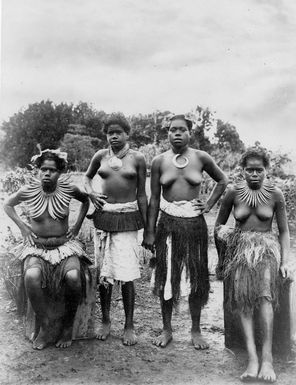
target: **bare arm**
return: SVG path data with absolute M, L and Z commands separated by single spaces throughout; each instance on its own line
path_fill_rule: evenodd
M 140 213 L 141 213 L 144 225 L 145 228 L 146 226 L 147 214 L 147 208 L 148 204 L 147 199 L 145 187 L 146 181 L 146 163 L 143 155 L 139 154 L 137 158 L 137 201 Z
M 219 199 L 225 190 L 228 183 L 228 179 L 221 169 L 218 166 L 210 155 L 205 152 L 202 152 L 202 160 L 204 164 L 203 170 L 207 172 L 210 177 L 216 182 L 216 184 L 211 193 L 207 201 L 203 210 L 203 214 L 209 212 Z
M 218 279 L 223 279 L 223 271 L 224 261 L 226 250 L 226 242 L 222 240 L 218 237 L 218 231 L 220 226 L 226 224 L 232 209 L 234 201 L 235 193 L 233 189 L 229 189 L 226 194 L 222 201 L 218 215 L 216 219 L 214 231 L 214 235 L 215 243 L 218 255 L 218 264 L 216 268 L 216 274 Z
M 161 189 L 160 180 L 160 166 L 161 160 L 159 156 L 153 160 L 151 170 L 151 195 L 149 204 L 148 209 L 147 226 L 145 230 L 143 246 L 151 250 L 154 248 L 155 236 L 156 223 L 158 215 L 159 209 Z
M 281 262 L 280 271 L 284 278 L 288 277 L 289 273 L 287 265 L 289 257 L 290 241 L 289 231 L 286 210 L 285 200 L 283 194 L 278 188 L 275 194 L 276 196 L 275 211 L 276 219 L 279 232 L 279 239 L 281 250 Z
M 24 186 L 18 191 L 10 196 L 4 203 L 4 210 L 9 217 L 14 221 L 19 228 L 21 232 L 23 239 L 24 243 L 28 242 L 29 244 L 34 245 L 34 238 L 37 238 L 36 234 L 32 231 L 31 226 L 24 222 L 17 213 L 14 207 L 24 201 L 23 197 L 23 193 L 26 188 L 26 186 Z
M 94 155 L 84 176 L 84 187 L 96 209 L 101 209 L 105 203 L 105 199 L 107 199 L 106 195 L 102 194 L 99 193 L 94 190 L 92 182 L 95 175 L 100 166 L 102 157 L 104 153 L 105 150 L 100 150 Z
M 215 223 L 215 229 L 217 229 L 217 227 L 221 225 L 225 225 L 227 222 L 229 217 L 232 210 L 233 205 L 235 196 L 235 192 L 231 187 L 226 193 L 221 203 L 220 209 Z
M 83 204 L 81 204 L 77 219 L 75 223 L 72 228 L 68 230 L 67 237 L 69 238 L 73 238 L 77 236 L 79 232 L 84 219 L 87 213 L 89 206 L 89 202 L 88 195 L 84 192 L 81 191 L 77 186 L 73 186 L 73 198 L 81 202 Z

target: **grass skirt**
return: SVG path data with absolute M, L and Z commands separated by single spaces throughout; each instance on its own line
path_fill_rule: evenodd
M 175 305 L 180 297 L 180 282 L 183 269 L 185 269 L 186 277 L 190 279 L 191 294 L 197 294 L 201 301 L 202 305 L 205 305 L 208 299 L 209 291 L 209 284 L 208 261 L 207 253 L 208 247 L 208 238 L 207 225 L 202 215 L 191 218 L 182 218 L 169 215 L 162 211 L 158 224 L 155 243 L 156 249 L 155 281 L 153 290 L 154 294 L 163 296 L 167 273 L 167 238 L 171 233 L 172 239 L 171 281 L 172 291 L 172 298 Z
M 64 293 L 64 287 L 63 282 L 65 275 L 69 270 L 76 269 L 80 272 L 82 290 L 81 295 L 81 299 L 85 298 L 86 294 L 86 279 L 85 275 L 87 270 L 90 277 L 88 267 L 91 263 L 84 252 L 83 245 L 77 240 L 68 241 L 61 245 L 62 241 L 61 238 L 49 238 L 44 240 L 43 245 L 41 244 L 42 238 L 38 238 L 38 244 L 34 246 L 26 245 L 22 243 L 13 248 L 9 253 L 10 261 L 9 276 L 19 276 L 13 296 L 20 313 L 25 311 L 27 301 L 24 282 L 24 275 L 27 269 L 34 267 L 38 267 L 42 275 L 42 280 L 41 284 L 48 298 L 55 300 L 63 297 Z M 60 245 L 54 248 L 53 243 Z
M 237 229 L 227 237 L 226 252 L 224 263 L 224 279 L 228 289 L 226 305 L 231 311 L 237 311 L 247 313 L 253 312 L 253 310 L 259 306 L 263 297 L 271 301 L 276 308 L 278 304 L 279 275 L 280 255 L 280 246 L 276 235 L 270 232 L 253 232 L 247 231 L 243 232 Z

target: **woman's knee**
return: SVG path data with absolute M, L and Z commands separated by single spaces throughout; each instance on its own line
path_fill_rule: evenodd
M 42 274 L 40 268 L 38 267 L 32 267 L 28 269 L 27 270 L 24 277 L 26 288 L 32 287 L 36 288 L 37 287 L 41 287 Z
M 81 287 L 80 271 L 73 269 L 74 270 L 70 270 L 66 273 L 65 278 L 66 285 L 74 289 L 80 289 Z

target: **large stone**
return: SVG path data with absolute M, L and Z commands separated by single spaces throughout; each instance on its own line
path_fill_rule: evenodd
M 279 297 L 279 306 L 275 312 L 274 319 L 273 348 L 274 353 L 287 358 L 290 355 L 293 343 L 296 342 L 296 283 L 295 281 L 286 281 L 281 285 Z M 244 338 L 242 332 L 240 320 L 237 314 L 232 314 L 224 305 L 224 317 L 225 339 L 225 346 L 230 349 L 235 348 L 244 348 Z M 255 311 L 255 331 L 257 343 L 260 347 L 262 339 L 262 332 L 259 323 L 257 314 Z M 227 298 L 228 290 L 227 284 L 224 283 L 224 304 Z
M 94 267 L 90 267 L 90 277 L 87 273 L 86 277 L 87 283 L 86 296 L 78 307 L 73 327 L 73 339 L 89 339 L 95 337 L 95 319 L 96 297 L 97 275 L 97 269 Z M 59 301 L 51 301 L 49 304 L 48 311 L 50 322 L 49 328 L 50 342 L 54 343 L 59 337 L 62 327 L 62 321 L 65 310 L 65 303 L 61 300 Z M 37 336 L 40 326 L 36 320 L 35 314 L 29 301 L 28 301 L 26 314 L 24 318 L 25 331 L 25 335 L 29 340 L 33 340 L 35 336 Z

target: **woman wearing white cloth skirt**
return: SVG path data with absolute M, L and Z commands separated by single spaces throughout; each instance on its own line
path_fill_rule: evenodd
M 278 286 L 279 270 L 284 278 L 289 274 L 287 264 L 289 249 L 289 233 L 284 198 L 282 192 L 265 178 L 269 160 L 265 152 L 257 148 L 251 148 L 242 156 L 241 163 L 243 171 L 244 180 L 230 188 L 223 200 L 215 226 L 217 243 L 222 240 L 226 241 L 226 256 L 221 270 L 228 288 L 226 305 L 231 312 L 238 312 L 240 318 L 249 359 L 247 369 L 240 377 L 242 381 L 247 381 L 259 379 L 268 382 L 275 382 L 276 376 L 273 368 L 272 349 L 272 344 L 274 309 L 277 305 L 278 297 Z M 262 361 L 260 366 L 256 350 L 253 315 L 255 309 L 258 310 L 263 339 L 262 344 Z M 235 220 L 235 228 L 234 232 L 229 232 L 225 225 L 232 210 Z M 279 237 L 272 233 L 272 222 L 275 215 L 279 232 Z
M 142 154 L 129 148 L 128 139 L 131 126 L 122 114 L 111 114 L 106 121 L 104 128 L 109 145 L 108 149 L 99 150 L 92 159 L 85 175 L 85 187 L 96 210 L 93 216 L 94 224 L 96 229 L 95 248 L 99 255 L 100 282 L 99 286 L 102 312 L 102 325 L 96 337 L 101 340 L 106 340 L 110 332 L 111 321 L 110 316 L 110 307 L 113 281 L 121 282 L 124 308 L 126 317 L 123 338 L 123 345 L 134 345 L 137 341 L 134 330 L 133 319 L 135 295 L 134 280 L 140 277 L 138 246 L 138 230 L 144 227 L 146 221 L 147 199 L 145 191 L 146 169 L 145 159 Z M 92 180 L 97 171 L 102 180 L 101 193 L 94 191 L 92 184 Z

